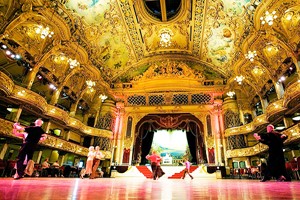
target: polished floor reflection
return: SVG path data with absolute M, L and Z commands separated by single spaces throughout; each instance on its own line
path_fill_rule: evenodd
M 252 199 L 300 199 L 300 181 L 286 182 L 279 182 L 271 181 L 262 183 L 257 180 L 229 179 L 210 179 L 196 178 L 192 180 L 187 177 L 184 179 L 164 179 L 156 180 L 141 178 L 128 177 L 124 178 L 101 178 L 95 179 L 63 178 L 24 178 L 19 180 L 15 180 L 11 178 L 0 178 L 0 200 L 20 200 L 45 200 L 86 199 L 90 200 L 101 199 L 137 199 L 142 200 L 146 199 L 157 200 L 167 200 L 176 199 L 180 200 L 187 199 L 226 199 L 230 200 L 243 199 L 247 200 Z

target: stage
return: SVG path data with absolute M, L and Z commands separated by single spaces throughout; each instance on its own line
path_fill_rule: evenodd
M 115 200 L 119 199 L 160 200 L 167 200 L 176 199 L 180 200 L 189 199 L 220 199 L 225 200 L 248 199 L 246 200 L 255 199 L 299 199 L 300 195 L 300 182 L 278 182 L 274 181 L 264 182 L 260 182 L 257 180 L 235 179 L 194 178 L 192 181 L 188 176 L 184 179 L 163 179 L 155 180 L 144 178 L 137 178 L 133 177 L 85 179 L 75 178 L 44 178 L 40 177 L 34 178 L 25 178 L 18 180 L 11 178 L 0 178 L 0 199 L 15 200 L 63 200 L 68 199 L 72 200 L 79 199 L 85 199 L 90 200 L 101 199 L 106 200 L 110 199 Z

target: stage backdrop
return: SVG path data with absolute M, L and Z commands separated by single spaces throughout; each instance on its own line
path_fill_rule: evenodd
M 163 157 L 170 157 L 174 160 L 175 159 L 182 159 L 184 155 L 185 155 L 189 156 L 190 154 L 188 144 L 187 142 L 186 131 L 178 130 L 157 130 L 154 134 L 153 140 L 150 153 L 152 150 L 156 150 L 159 155 Z M 173 163 L 168 163 L 171 164 Z

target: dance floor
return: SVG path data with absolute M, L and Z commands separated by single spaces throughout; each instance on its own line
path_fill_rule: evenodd
M 15 180 L 11 178 L 0 178 L 0 199 L 15 200 L 63 200 L 67 199 L 74 200 L 79 199 L 96 200 L 106 200 L 110 199 L 115 200 L 121 199 L 156 200 L 169 200 L 174 199 L 178 200 L 191 199 L 211 199 L 234 200 L 239 199 L 243 200 L 280 199 L 300 199 L 300 181 L 286 182 L 277 182 L 273 181 L 265 182 L 260 182 L 257 180 L 233 179 L 212 179 L 194 178 L 192 181 L 188 176 L 184 179 L 163 179 L 155 180 L 143 178 L 130 177 L 116 178 L 81 179 L 79 178 L 40 178 L 24 178 L 19 180 Z

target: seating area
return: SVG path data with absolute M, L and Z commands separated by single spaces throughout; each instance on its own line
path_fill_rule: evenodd
M 261 173 L 260 168 L 256 166 L 257 167 L 252 166 L 251 168 L 240 168 L 230 169 L 230 178 L 237 179 L 242 179 L 246 178 L 251 179 L 261 179 L 262 177 Z M 299 177 L 300 172 L 299 168 L 300 164 L 300 158 L 299 156 L 296 160 L 295 158 L 295 162 L 291 161 L 287 161 L 286 163 L 286 167 L 288 175 L 290 176 L 292 180 L 300 180 L 300 175 Z
M 51 167 L 47 169 L 42 169 L 42 168 L 41 164 L 35 164 L 34 166 L 34 170 L 32 176 L 33 177 L 61 177 L 72 178 L 76 178 L 80 177 L 79 172 L 80 174 L 81 169 L 73 166 L 68 165 L 64 165 L 58 168 Z M 15 173 L 15 167 L 16 161 L 12 160 L 9 161 L 5 161 L 0 159 L 0 177 L 12 177 Z M 99 168 L 96 173 L 96 177 L 100 177 L 98 178 L 104 177 L 104 173 Z

